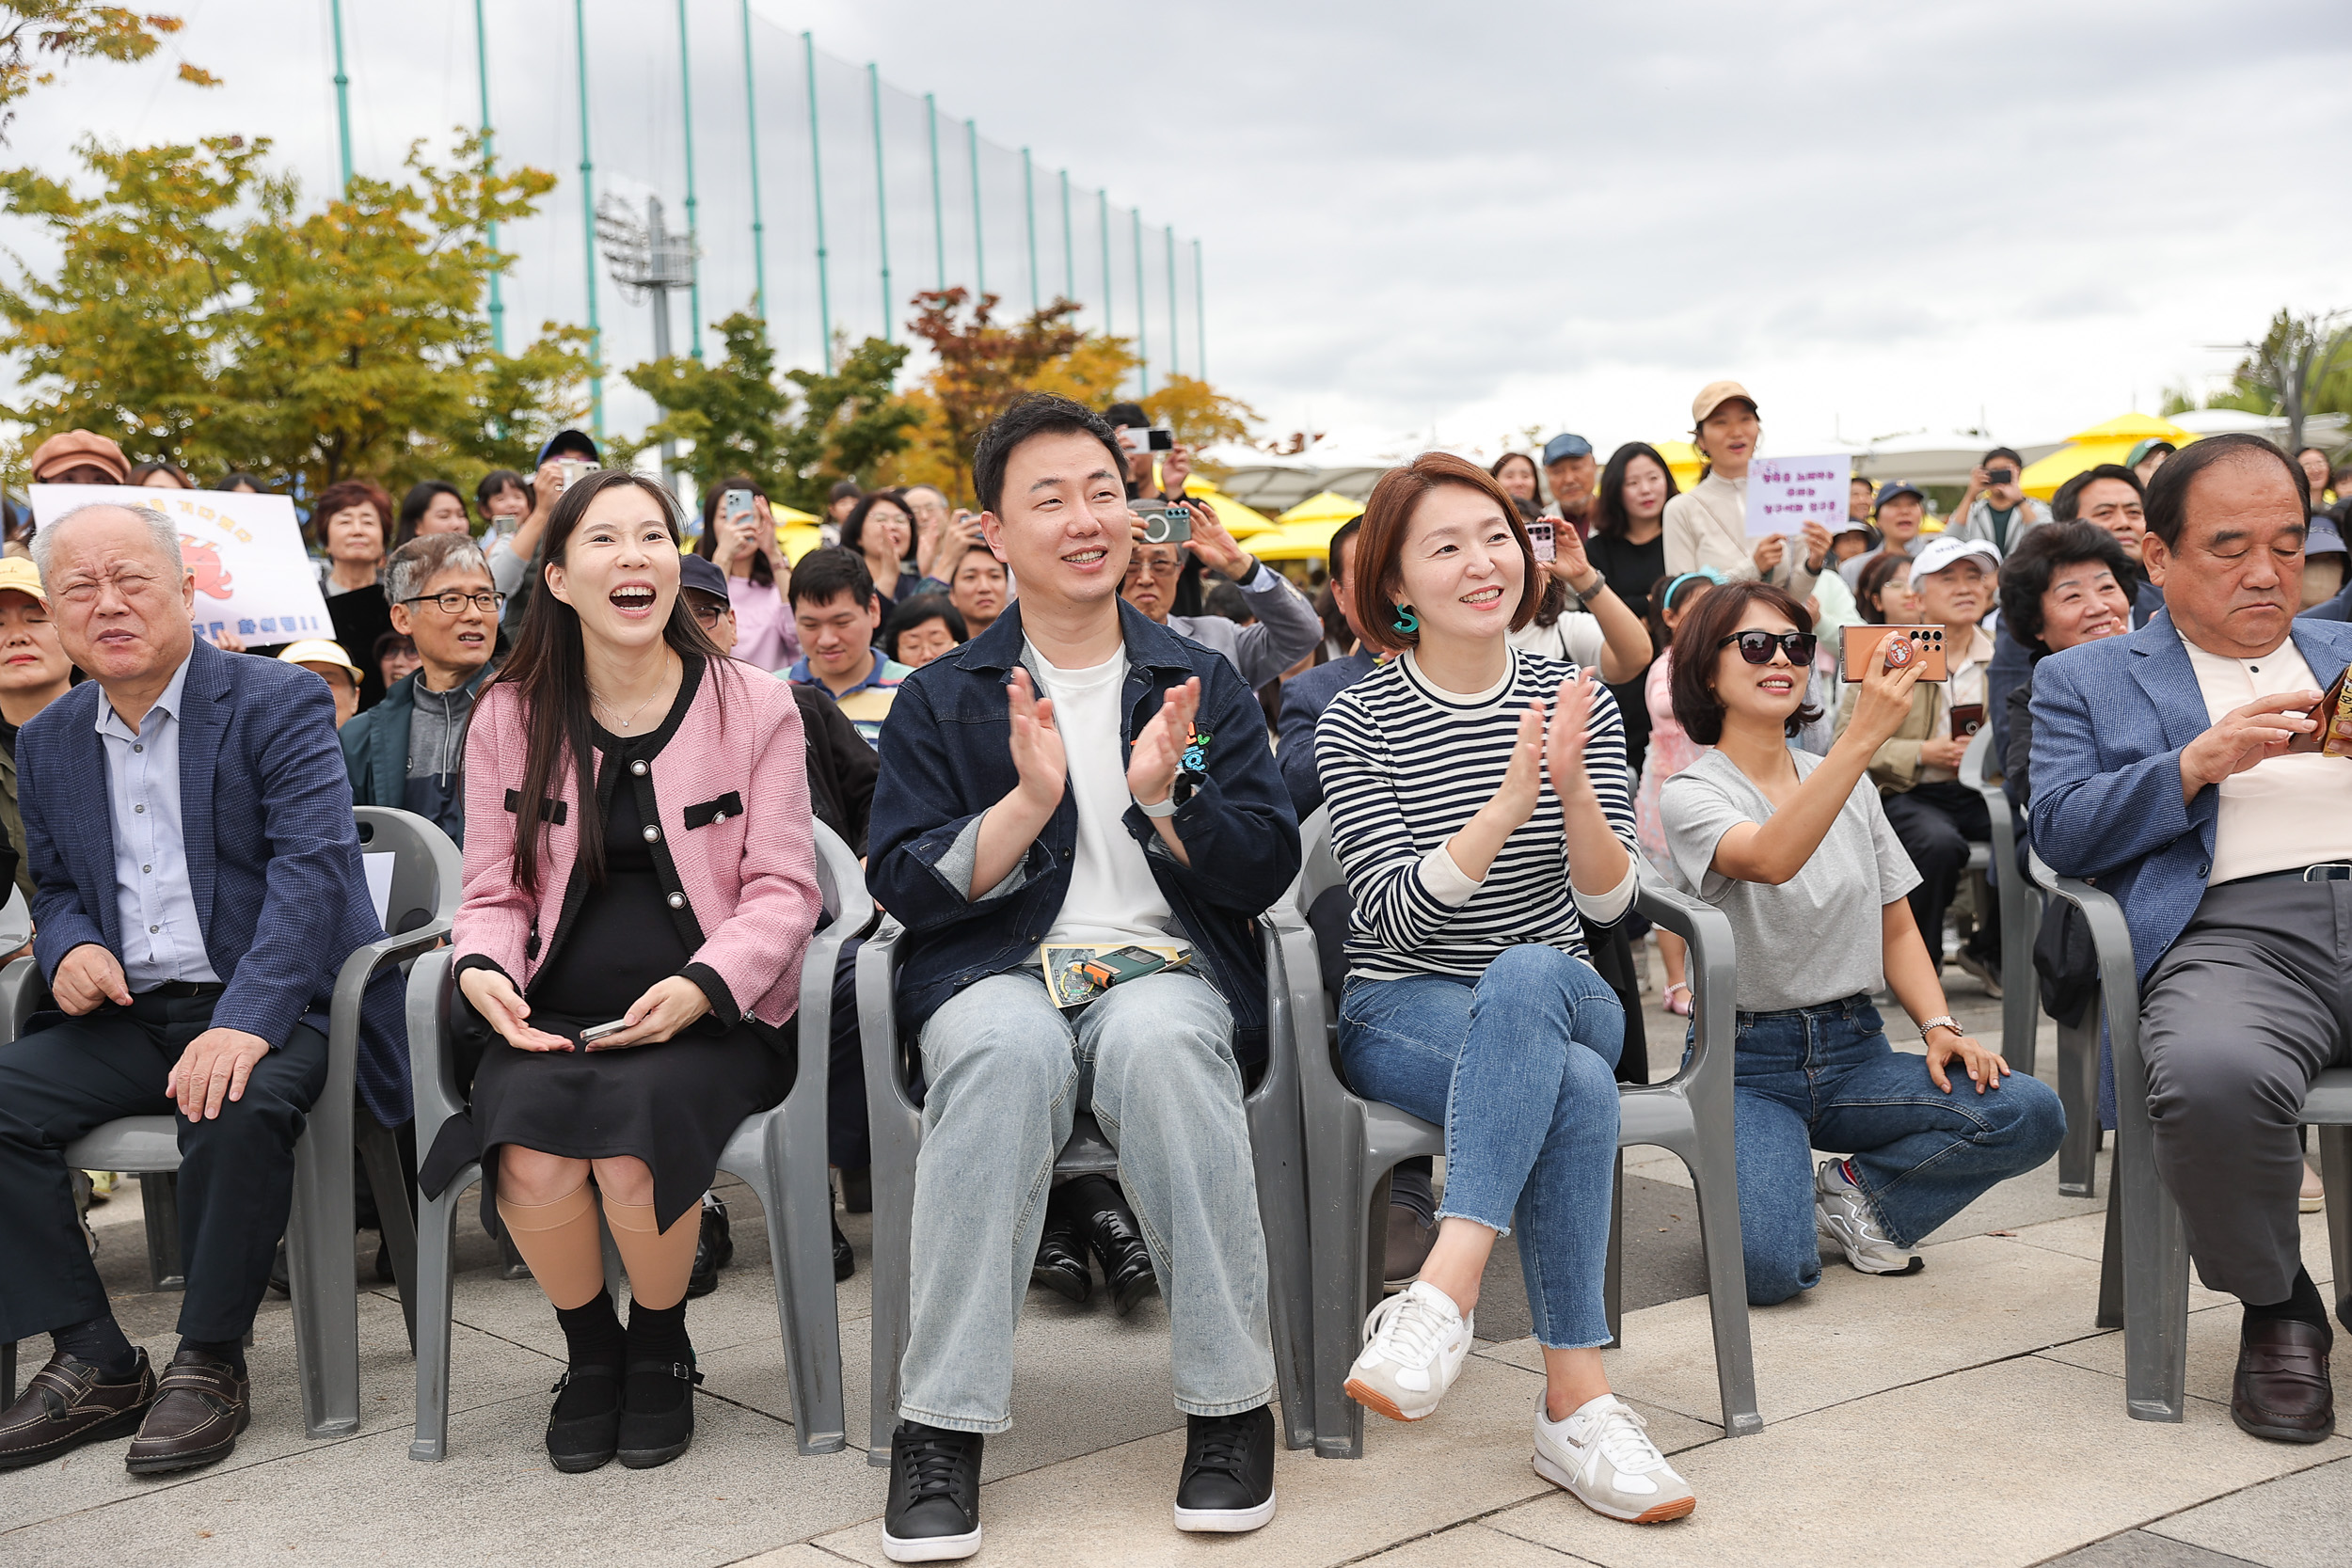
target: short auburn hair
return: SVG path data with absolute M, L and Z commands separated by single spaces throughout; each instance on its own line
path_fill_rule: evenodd
M 1369 499 L 1345 580 L 1346 591 L 1354 597 L 1363 641 L 1376 651 L 1398 655 L 1417 645 L 1419 632 L 1400 632 L 1393 624 L 1397 609 L 1394 595 L 1402 587 L 1401 562 L 1412 515 L 1422 499 L 1441 485 L 1459 485 L 1489 498 L 1517 540 L 1524 564 L 1520 599 L 1511 620 L 1512 630 L 1522 628 L 1534 619 L 1541 602 L 1535 561 L 1526 529 L 1511 498 L 1488 471 L 1454 454 L 1433 451 L 1382 475 Z
M 1677 630 L 1673 644 L 1670 692 L 1674 715 L 1692 741 L 1706 747 L 1721 742 L 1725 707 L 1712 687 L 1718 659 L 1726 650 L 1719 645 L 1737 631 L 1751 607 L 1761 607 L 1786 617 L 1799 632 L 1812 632 L 1815 619 L 1804 604 L 1777 586 L 1753 578 L 1719 585 L 1694 601 Z M 1787 736 L 1793 739 L 1804 726 L 1821 718 L 1820 708 L 1802 702 L 1787 721 Z M 1810 669 L 1800 669 L 1799 680 L 1806 679 Z

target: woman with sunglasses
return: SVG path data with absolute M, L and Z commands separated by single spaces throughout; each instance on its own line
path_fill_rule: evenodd
M 1316 751 L 1337 853 L 1353 900 L 1338 1035 L 1343 1069 L 1354 1090 L 1445 1127 L 1447 1180 L 1436 1240 L 1415 1281 L 1374 1309 L 1345 1390 L 1369 1409 L 1403 1421 L 1429 1417 L 1466 1361 L 1484 1270 L 1496 1242 L 1515 1223 L 1546 1386 L 1534 1419 L 1534 1468 L 1605 1517 L 1645 1524 L 1688 1515 L 1695 1497 L 1646 1436 L 1641 1418 L 1612 1394 L 1599 1350 L 1611 1338 L 1602 1298 L 1619 1110 L 1614 1075 L 1626 1027 L 1621 1003 L 1590 963 L 1587 925 L 1613 926 L 1633 899 L 1632 813 L 1616 704 L 1592 672 L 1513 647 L 1509 633 L 1535 613 L 1537 563 L 1511 496 L 1486 472 L 1451 454 L 1428 453 L 1383 476 L 1368 503 L 1348 579 L 1366 645 L 1398 657 L 1335 698 L 1318 726 Z
M 1906 895 L 1920 879 L 1889 824 L 1867 770 L 1875 750 L 1905 721 L 1919 668 L 1896 634 L 1887 634 L 1859 687 L 1850 722 L 1824 757 L 1791 750 L 1788 739 L 1818 715 L 1804 700 L 1816 643 L 1810 613 L 1780 588 L 1747 580 L 1712 589 L 1676 632 L 1672 693 L 1675 715 L 1694 742 L 1714 747 L 1663 784 L 1661 814 L 1681 879 L 1731 920 L 1739 957 L 1734 1131 L 1747 1290 L 1753 1305 L 1778 1303 L 1820 1281 L 1819 1237 L 1836 1241 L 1856 1271 L 1887 1275 L 1918 1272 L 1917 1243 L 1997 1182 L 2037 1167 L 2057 1150 L 2065 1122 L 2055 1092 L 1964 1034 L 1954 1022 Z M 1893 1051 L 1870 997 L 1883 986 L 1918 1025 L 1926 1054 Z M 1812 1148 L 1849 1151 L 1808 1169 Z

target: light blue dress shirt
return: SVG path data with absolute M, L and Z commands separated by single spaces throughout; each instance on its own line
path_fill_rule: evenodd
M 218 982 L 204 946 L 184 847 L 180 784 L 180 726 L 178 718 L 189 664 L 185 659 L 135 734 L 107 701 L 101 700 L 96 729 L 104 749 L 113 827 L 117 901 L 121 933 L 120 959 L 128 990 L 135 995 L 169 981 Z

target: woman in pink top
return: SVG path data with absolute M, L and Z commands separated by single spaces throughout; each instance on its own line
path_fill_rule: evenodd
M 781 1102 L 795 1072 L 791 1033 L 803 953 L 820 914 L 802 722 L 789 688 L 721 656 L 680 598 L 676 503 L 658 483 L 609 469 L 575 482 L 553 509 L 543 551 L 544 592 L 533 594 L 510 657 L 479 696 L 468 736 L 465 783 L 469 823 L 462 903 L 454 922 L 460 1034 L 483 1049 L 465 1121 L 509 1233 L 558 1312 L 570 1363 L 547 1429 L 549 1456 L 559 1470 L 660 1465 L 685 1451 L 692 1437 L 693 1350 L 684 1327 L 685 1295 L 700 1230 L 699 1203 L 725 1141 L 743 1117 Z M 597 1198 L 631 1280 L 632 1311 L 625 1333 L 603 1282 Z M 438 1143 L 427 1167 L 450 1168 Z
M 1658 807 L 1662 782 L 1688 766 L 1706 749 L 1694 744 L 1674 715 L 1670 692 L 1673 632 L 1699 597 L 1721 578 L 1712 569 L 1703 568 L 1662 582 L 1657 593 L 1659 617 L 1666 631 L 1670 649 L 1651 663 L 1644 692 L 1652 725 L 1635 803 L 1636 837 L 1646 857 L 1669 882 L 1677 881 Z M 1672 932 L 1658 928 L 1656 938 L 1668 980 L 1663 995 L 1665 1009 L 1679 1016 L 1690 1016 L 1692 993 L 1686 977 L 1686 943 Z
M 739 636 L 734 657 L 779 674 L 803 657 L 795 621 L 788 603 L 789 564 L 777 543 L 776 526 L 764 488 L 749 475 L 737 475 L 706 489 L 702 505 L 703 529 L 693 546 L 696 552 L 712 561 L 726 574 Z M 752 498 L 752 512 L 727 513 L 721 503 L 730 491 L 747 492 Z

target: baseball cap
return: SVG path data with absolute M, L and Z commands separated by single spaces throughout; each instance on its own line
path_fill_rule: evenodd
M 680 585 L 682 589 L 699 592 L 716 598 L 723 605 L 731 601 L 725 574 L 710 560 L 698 554 L 688 554 L 680 560 Z
M 115 483 L 125 483 L 130 467 L 119 446 L 111 439 L 87 430 L 75 429 L 52 436 L 37 448 L 31 457 L 30 469 L 34 482 L 41 482 L 45 473 L 87 464 L 109 471 Z
M 1756 399 L 1737 381 L 1723 380 L 1708 384 L 1692 401 L 1692 420 L 1694 426 L 1703 424 L 1707 418 L 1724 403 L 1736 399 L 1748 403 L 1752 410 L 1756 408 Z
M 351 660 L 337 641 L 322 639 L 308 639 L 295 641 L 286 646 L 278 657 L 280 661 L 300 665 L 317 663 L 330 664 L 348 672 L 356 683 L 364 679 L 361 672 Z M 0 580 L 0 587 L 15 586 Z
M 543 465 L 561 452 L 575 451 L 582 453 L 592 463 L 601 464 L 600 452 L 595 440 L 587 434 L 575 428 L 567 428 L 558 432 L 542 446 L 537 462 Z
M 1908 494 L 1925 502 L 1924 492 L 1916 485 L 1905 480 L 1889 480 L 1883 483 L 1876 494 L 1873 502 L 1873 513 L 1896 497 Z
M 2309 518 L 2305 547 L 2306 556 L 2345 552 L 2347 547 L 2338 522 L 2327 515 L 2314 513 Z M 5 571 L 0 571 L 0 588 L 17 586 L 7 579 Z
M 1931 538 L 1914 558 L 1912 571 L 1913 581 L 1945 569 L 1968 557 L 1979 558 L 1990 570 L 1997 572 L 2001 560 L 2000 551 L 1990 543 L 1945 533 Z
M 1546 467 L 1560 462 L 1588 457 L 1593 454 L 1593 448 L 1587 439 L 1579 435 L 1564 433 L 1550 439 L 1543 449 L 1542 461 Z
M 2146 437 L 2136 443 L 2131 449 L 2123 464 L 2127 467 L 2135 467 L 2152 452 L 2176 453 L 2178 449 L 2175 443 L 2157 437 Z
M 1861 533 L 1871 548 L 1876 549 L 1883 542 L 1883 537 L 1875 527 L 1867 522 L 1848 519 L 1830 531 L 1833 540 L 1849 533 Z
M 0 557 L 0 591 L 14 590 L 29 595 L 44 606 L 49 604 L 49 597 L 33 562 L 23 557 Z M 2342 548 L 2341 542 L 2335 547 Z

